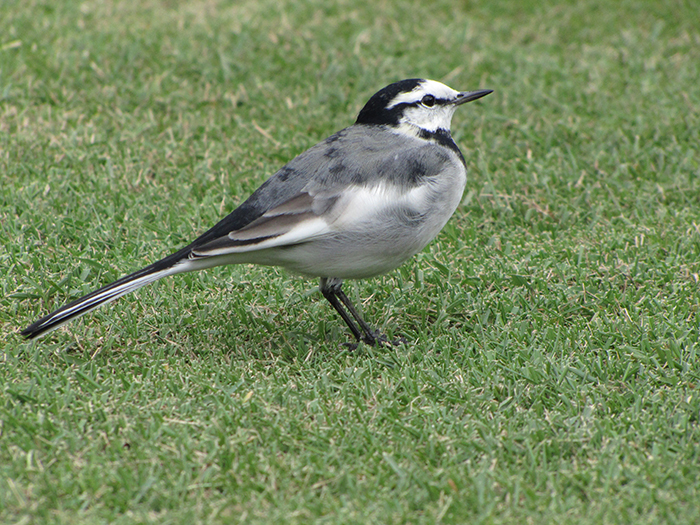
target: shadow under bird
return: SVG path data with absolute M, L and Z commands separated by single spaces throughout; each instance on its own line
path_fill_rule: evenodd
M 490 94 L 492 90 L 459 92 L 439 82 L 421 79 L 407 79 L 389 85 L 372 96 L 360 112 L 355 124 L 336 133 L 293 159 L 265 182 L 243 203 L 230 214 L 187 246 L 168 256 L 62 307 L 25 328 L 20 334 L 30 339 L 43 335 L 59 326 L 125 294 L 167 276 L 228 264 L 250 263 L 283 267 L 291 272 L 320 279 L 320 291 L 340 315 L 358 341 L 373 345 L 386 341 L 385 337 L 370 328 L 342 290 L 343 280 L 368 278 L 391 271 L 421 250 L 439 233 L 459 204 L 466 182 L 465 161 L 450 132 L 451 119 L 458 106 Z

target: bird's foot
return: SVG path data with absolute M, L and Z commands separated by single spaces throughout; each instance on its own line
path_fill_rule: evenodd
M 365 335 L 362 339 L 362 342 L 370 346 L 376 347 L 381 346 L 397 346 L 408 343 L 408 340 L 400 336 L 393 340 L 389 340 L 389 338 L 378 330 L 375 330 L 370 333 Z M 356 350 L 359 345 L 359 341 L 354 343 L 342 343 L 342 346 L 351 351 Z

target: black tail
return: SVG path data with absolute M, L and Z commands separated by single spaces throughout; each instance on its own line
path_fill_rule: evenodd
M 256 205 L 254 197 L 257 192 L 245 202 L 214 226 L 201 235 L 192 243 L 169 256 L 91 293 L 62 307 L 32 324 L 20 332 L 22 336 L 31 339 L 44 335 L 63 324 L 84 314 L 100 306 L 161 278 L 183 271 L 190 271 L 183 268 L 175 270 L 178 263 L 187 259 L 193 248 L 207 243 L 219 237 L 226 236 L 231 231 L 237 230 L 261 216 L 264 209 Z
M 178 261 L 182 260 L 184 249 L 176 253 L 90 293 L 60 308 L 30 325 L 20 332 L 25 338 L 33 339 L 45 334 L 57 328 L 63 324 L 84 314 L 100 306 L 161 278 L 178 272 L 172 271 Z

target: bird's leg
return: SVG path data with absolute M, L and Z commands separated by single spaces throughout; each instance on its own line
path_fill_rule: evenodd
M 377 342 L 377 331 L 373 331 L 370 327 L 364 320 L 346 295 L 339 286 L 336 292 L 336 295 L 345 306 L 357 322 L 364 333 L 363 341 L 371 346 L 375 346 Z
M 342 280 L 334 278 L 321 278 L 320 290 L 323 295 L 338 312 L 352 332 L 356 339 L 372 346 L 376 346 L 377 342 L 377 338 L 369 326 L 359 314 L 354 307 L 347 296 L 342 290 Z M 344 304 L 348 311 L 343 308 Z M 353 322 L 353 318 L 358 323 Z
M 321 289 L 323 295 L 340 315 L 352 332 L 358 341 L 362 341 L 362 331 L 357 326 L 353 320 L 343 307 L 337 296 L 332 291 Z

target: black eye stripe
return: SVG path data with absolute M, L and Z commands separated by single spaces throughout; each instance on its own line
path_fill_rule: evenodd
M 401 108 L 411 107 L 426 106 L 422 99 L 414 102 L 406 102 L 398 104 L 392 107 L 392 109 Z M 432 107 L 449 104 L 451 101 L 447 99 L 435 98 L 434 103 Z
M 454 97 L 440 98 L 433 94 L 423 91 L 423 95 L 419 99 L 419 86 L 422 81 L 418 79 L 410 79 L 396 84 L 391 85 L 375 94 L 362 109 L 357 117 L 356 124 L 369 124 L 397 126 L 407 109 L 420 107 L 432 109 L 438 106 L 446 106 L 454 103 Z M 433 99 L 432 104 L 424 103 L 427 96 Z M 412 101 L 405 100 L 409 94 L 415 96 Z M 431 100 L 428 98 L 426 102 Z
M 450 99 L 438 98 L 433 95 L 428 94 L 423 96 L 420 100 L 413 103 L 407 103 L 406 106 L 417 106 L 422 105 L 428 107 L 432 107 L 449 104 L 451 101 Z
M 432 107 L 444 105 L 448 105 L 452 100 L 441 98 L 436 98 L 432 95 L 425 95 L 423 98 L 414 102 L 405 102 L 395 105 L 392 109 L 400 108 L 413 107 L 423 106 Z M 432 105 L 426 104 L 424 99 L 429 96 L 433 97 L 433 101 Z

